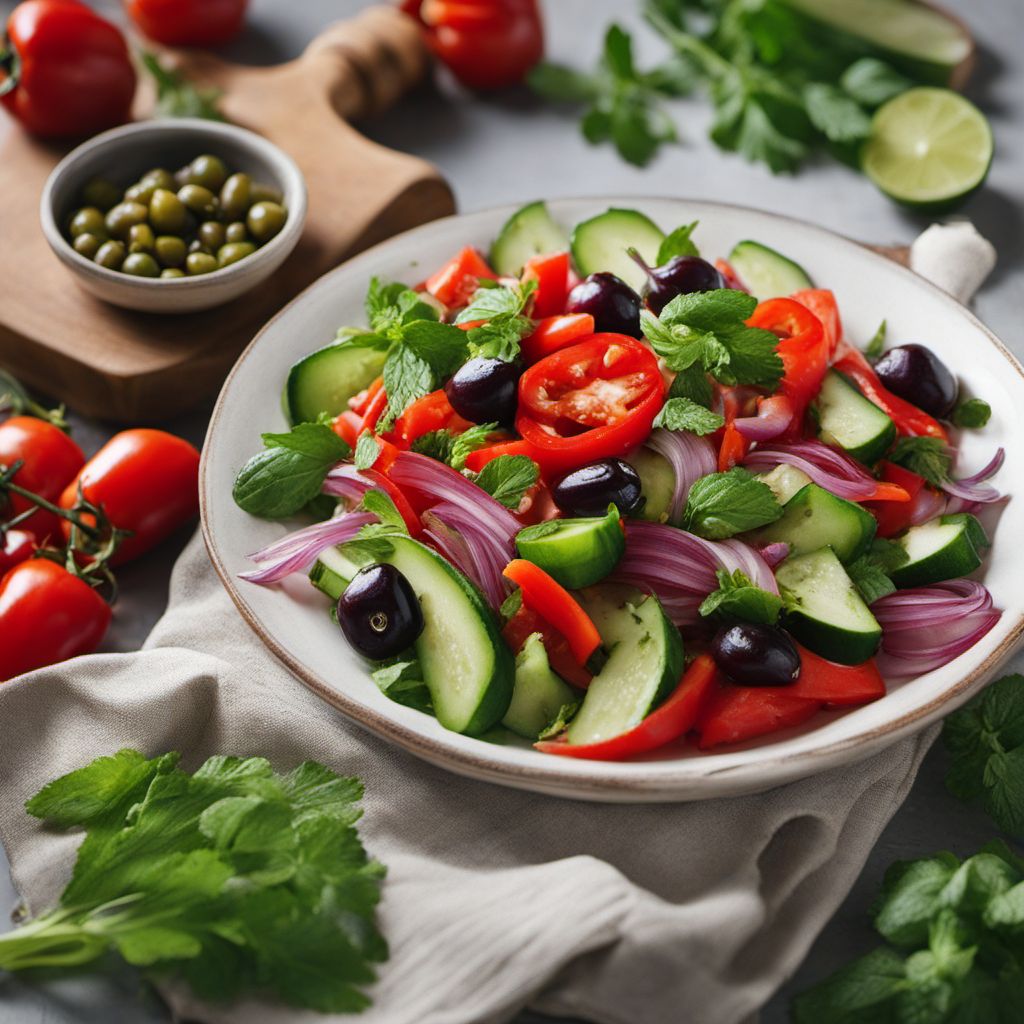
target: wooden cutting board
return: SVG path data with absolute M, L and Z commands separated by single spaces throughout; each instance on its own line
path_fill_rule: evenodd
M 64 150 L 34 141 L 16 127 L 6 132 L 0 155 L 0 363 L 31 387 L 91 416 L 132 423 L 154 422 L 182 412 L 214 394 L 241 349 L 275 311 L 327 270 L 362 249 L 406 229 L 455 211 L 450 189 L 435 168 L 420 159 L 389 150 L 366 139 L 346 122 L 382 113 L 425 74 L 429 59 L 414 23 L 392 8 L 375 6 L 324 31 L 297 60 L 274 67 L 243 67 L 199 51 L 175 54 L 172 60 L 194 82 L 223 90 L 222 110 L 228 119 L 266 135 L 294 158 L 305 175 L 310 200 L 306 229 L 294 253 L 270 281 L 224 307 L 185 316 L 152 315 L 113 308 L 83 292 L 51 252 L 39 227 L 38 204 L 44 181 Z

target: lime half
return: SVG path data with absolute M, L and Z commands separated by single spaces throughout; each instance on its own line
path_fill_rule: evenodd
M 869 138 L 862 152 L 862 169 L 880 190 L 897 202 L 919 208 L 942 208 L 954 205 L 980 186 L 986 178 L 993 154 L 993 139 L 990 125 L 985 117 L 974 105 L 957 93 L 942 88 L 921 87 L 908 90 L 884 104 L 875 114 Z

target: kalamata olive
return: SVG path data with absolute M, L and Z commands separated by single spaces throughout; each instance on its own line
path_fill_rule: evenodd
M 743 623 L 721 627 L 711 642 L 711 653 L 720 670 L 734 683 L 745 686 L 785 686 L 795 682 L 800 672 L 801 663 L 799 654 L 791 638 L 779 628 L 762 624 Z
M 663 265 L 655 268 L 649 267 L 635 250 L 631 250 L 630 255 L 644 270 L 647 276 L 647 282 L 641 294 L 645 302 L 655 314 L 659 314 L 668 302 L 679 295 L 724 288 L 726 284 L 722 275 L 712 264 L 697 256 L 676 256 Z
M 587 313 L 594 317 L 596 332 L 622 333 L 637 338 L 641 338 L 640 321 L 640 299 L 637 293 L 618 277 L 608 272 L 598 272 L 590 275 L 574 287 L 568 295 L 566 313 Z
M 570 472 L 557 483 L 552 492 L 552 498 L 560 510 L 571 516 L 596 516 L 605 514 L 610 503 L 616 505 L 622 515 L 628 515 L 638 507 L 642 494 L 640 477 L 632 466 L 618 458 L 607 458 L 592 463 Z
M 959 389 L 958 382 L 941 360 L 927 347 L 917 344 L 909 344 L 889 349 L 875 365 L 875 370 L 885 387 L 898 396 L 936 417 L 942 418 L 948 415 L 956 405 Z
M 518 382 L 521 371 L 515 364 L 494 358 L 476 357 L 466 362 L 445 385 L 445 392 L 454 410 L 461 416 L 475 423 L 497 422 L 508 426 L 514 421 L 517 405 Z
M 392 565 L 381 563 L 365 567 L 357 573 L 339 599 L 337 606 L 338 622 L 349 643 L 361 654 L 370 659 L 379 660 L 399 654 L 415 641 L 425 627 L 421 606 L 408 579 Z

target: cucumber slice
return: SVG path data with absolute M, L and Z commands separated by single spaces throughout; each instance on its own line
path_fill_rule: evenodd
M 576 701 L 577 697 L 573 690 L 551 670 L 540 633 L 532 633 L 526 640 L 515 661 L 515 679 L 512 700 L 502 720 L 504 726 L 519 735 L 532 741 L 550 724 L 561 708 Z
M 325 549 L 309 571 L 309 578 L 314 586 L 334 601 L 339 599 L 360 566 L 352 562 L 344 555 L 339 547 Z
M 767 246 L 752 240 L 747 240 L 736 243 L 729 256 L 729 262 L 751 293 L 760 299 L 790 296 L 793 292 L 814 287 L 811 280 L 801 266 Z
M 605 517 L 574 518 L 550 520 L 525 528 L 517 534 L 516 544 L 519 555 L 539 566 L 567 589 L 579 589 L 597 583 L 612 572 L 625 551 L 625 539 L 618 510 L 613 504 Z
M 528 259 L 534 256 L 568 250 L 568 240 L 563 229 L 556 224 L 543 201 L 536 201 L 517 210 L 503 226 L 493 244 L 490 253 L 490 264 L 499 275 L 518 277 Z
M 817 484 L 809 483 L 786 502 L 781 519 L 757 532 L 758 543 L 784 542 L 789 545 L 791 556 L 810 553 L 827 546 L 832 549 L 841 562 L 850 562 L 865 552 L 875 536 L 877 522 L 873 516 L 859 505 L 838 497 Z
M 571 253 L 578 269 L 583 276 L 602 271 L 613 273 L 637 291 L 641 289 L 645 281 L 645 273 L 628 255 L 627 250 L 635 247 L 649 265 L 655 265 L 659 248 L 665 236 L 659 227 L 645 215 L 636 210 L 613 208 L 575 226 L 571 239 Z
M 425 626 L 414 646 L 440 724 L 455 732 L 478 736 L 499 723 L 509 707 L 513 691 L 514 657 L 500 634 L 496 618 L 475 586 L 438 554 L 410 537 L 389 537 L 393 552 L 381 560 L 391 564 L 405 575 L 421 603 Z
M 897 542 L 907 553 L 908 561 L 891 572 L 892 581 L 900 588 L 924 586 L 968 575 L 982 564 L 981 552 L 989 543 L 983 527 L 974 516 L 961 513 L 942 517 L 909 529 Z
M 757 476 L 772 491 L 779 503 L 784 505 L 799 491 L 812 482 L 811 478 L 797 468 L 785 464 L 781 464 L 767 473 Z
M 940 85 L 948 84 L 953 77 L 959 78 L 973 56 L 973 42 L 961 24 L 932 7 L 914 0 L 784 0 L 785 4 L 805 17 L 812 28 L 824 33 L 854 56 L 873 53 L 916 78 Z
M 663 523 L 669 520 L 676 483 L 675 473 L 667 459 L 659 453 L 645 446 L 641 446 L 625 459 L 637 472 L 640 478 L 644 503 L 638 517 L 648 521 Z
M 864 662 L 875 653 L 882 635 L 881 627 L 861 597 L 832 549 L 826 547 L 812 553 L 790 557 L 777 569 L 776 576 L 786 606 L 784 621 L 786 627 L 796 638 L 813 652 L 829 660 L 842 664 L 855 665 Z
M 336 416 L 346 408 L 348 399 L 365 389 L 383 370 L 386 351 L 360 344 L 356 339 L 333 344 L 312 353 L 292 366 L 285 385 L 284 402 L 285 411 L 292 424 L 303 422 L 315 422 L 321 414 Z
M 567 735 L 568 742 L 578 744 L 597 742 L 621 734 L 636 725 L 668 695 L 678 683 L 684 664 L 683 644 L 678 629 L 668 620 L 655 596 L 645 596 L 628 588 L 605 586 L 585 593 L 583 603 L 611 653 L 607 662 L 591 682 L 580 710 L 570 724 Z
M 814 406 L 819 425 L 818 438 L 825 443 L 839 447 L 858 460 L 870 464 L 884 456 L 895 440 L 896 428 L 889 416 L 867 399 L 839 372 L 831 369 L 826 375 Z

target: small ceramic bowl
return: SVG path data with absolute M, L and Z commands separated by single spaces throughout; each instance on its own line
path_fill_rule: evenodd
M 170 119 L 134 123 L 102 133 L 73 150 L 54 169 L 43 188 L 40 210 L 42 228 L 50 247 L 82 287 L 103 300 L 119 306 L 151 313 L 189 313 L 229 302 L 264 281 L 283 263 L 300 239 L 308 206 L 305 183 L 299 167 L 283 150 L 257 134 L 233 125 L 198 119 Z M 248 173 L 256 182 L 274 186 L 282 192 L 288 216 L 282 231 L 250 256 L 206 275 L 169 279 L 136 277 L 100 266 L 75 251 L 64 229 L 73 210 L 80 205 L 82 188 L 92 177 L 103 176 L 126 188 L 150 168 L 163 166 L 174 171 L 204 152 L 220 156 L 232 170 Z

